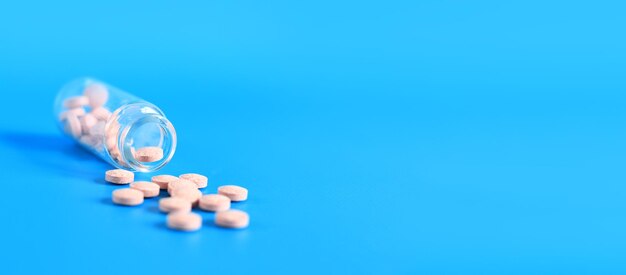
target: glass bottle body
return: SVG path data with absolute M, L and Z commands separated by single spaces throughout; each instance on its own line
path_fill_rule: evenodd
M 119 168 L 135 171 L 144 172 L 156 171 L 166 165 L 174 155 L 176 147 L 176 133 L 174 127 L 158 107 L 142 99 L 104 82 L 91 78 L 80 78 L 66 84 L 58 93 L 54 105 L 54 113 L 61 130 L 88 150 L 106 161 Z

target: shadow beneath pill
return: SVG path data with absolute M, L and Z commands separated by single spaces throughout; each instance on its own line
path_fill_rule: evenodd
M 107 169 L 112 169 L 110 165 L 82 147 L 70 139 L 59 134 L 46 134 L 42 133 L 13 131 L 0 130 L 0 142 L 5 144 L 19 153 L 16 160 L 25 161 L 44 169 L 63 175 L 74 177 L 91 178 L 101 178 L 103 171 Z
M 199 237 L 201 237 L 201 233 L 202 229 L 194 231 L 190 231 L 176 230 L 168 228 L 165 219 L 164 221 L 155 223 L 154 227 L 160 230 L 171 232 L 171 234 L 176 234 L 182 236 L 190 236 L 191 239 L 186 239 L 191 242 L 195 243 L 200 240 Z
M 234 229 L 222 227 L 218 226 L 215 222 L 215 213 L 213 212 L 204 212 L 200 215 L 203 217 L 203 230 L 222 231 L 226 232 L 231 231 L 238 231 L 238 229 Z
M 166 221 L 164 220 L 159 222 L 158 222 L 154 224 L 154 228 L 155 227 L 161 230 L 165 230 L 174 232 L 174 230 L 169 229 L 166 224 Z
M 158 206 L 150 206 L 146 208 L 147 211 L 151 213 L 157 213 L 155 214 L 165 215 L 165 213 L 161 212 Z
M 103 178 L 100 177 L 95 179 L 92 181 L 98 184 L 110 186 L 114 186 L 114 184 L 108 182 L 103 179 Z
M 217 224 L 216 226 L 215 222 L 214 218 L 207 218 L 203 217 L 203 227 L 217 227 Z
M 98 201 L 102 204 L 110 206 L 118 206 L 117 204 L 113 203 L 112 199 L 110 197 L 108 198 L 102 198 Z
M 163 198 L 171 197 L 170 196 L 168 192 L 167 189 L 161 189 L 158 196 L 154 198 L 160 199 Z
M 105 205 L 110 206 L 121 208 L 132 209 L 138 209 L 138 210 L 142 209 L 142 205 L 129 205 L 117 204 L 113 202 L 111 197 L 106 197 L 108 198 L 102 198 L 99 200 L 101 204 Z

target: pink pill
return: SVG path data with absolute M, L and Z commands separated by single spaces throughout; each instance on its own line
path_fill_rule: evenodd
M 202 192 L 200 190 L 193 188 L 195 189 L 185 188 L 181 188 L 179 189 L 174 189 L 171 194 L 172 197 L 175 197 L 183 199 L 188 201 L 193 204 L 192 205 L 196 206 L 197 205 L 199 200 L 202 196 Z
M 156 184 L 156 183 L 144 181 L 138 181 L 130 183 L 130 188 L 135 189 L 141 191 L 146 198 L 155 197 L 159 195 L 160 190 L 159 185 Z
M 202 224 L 202 219 L 200 215 L 194 213 L 188 212 L 174 212 L 167 215 L 167 226 L 172 229 L 184 231 L 195 231 L 201 228 Z
M 238 210 L 228 210 L 221 212 L 217 212 L 215 216 L 215 223 L 219 226 L 229 228 L 246 228 L 249 224 L 249 215 L 245 212 Z
M 92 116 L 93 115 L 99 120 L 105 121 L 109 119 L 109 118 L 112 114 L 109 110 L 103 107 L 95 107 L 91 112 Z
M 68 98 L 64 101 L 63 106 L 68 109 L 78 108 L 81 107 L 85 106 L 89 104 L 89 99 L 85 96 L 74 96 Z
M 82 131 L 81 123 L 79 119 L 76 115 L 71 114 L 67 114 L 64 123 L 64 131 L 68 134 L 75 138 L 77 138 L 81 135 Z
M 178 180 L 179 178 L 175 176 L 169 175 L 156 175 L 158 176 L 153 176 L 151 179 L 151 181 L 159 185 L 160 187 L 160 189 L 168 189 L 168 186 L 171 181 Z
M 119 150 L 117 147 L 118 143 L 117 144 L 117 139 L 115 136 L 108 135 L 105 139 L 105 143 L 107 147 L 110 151 Z
M 136 150 L 134 154 L 135 159 L 136 159 L 141 162 L 154 162 L 162 159 L 163 157 L 163 152 L 162 148 L 158 147 L 144 147 L 136 149 Z
M 192 208 L 192 203 L 182 198 L 172 197 L 167 197 L 169 198 L 164 198 L 159 200 L 159 209 L 163 212 L 167 213 L 174 212 L 190 212 Z
M 112 192 L 112 199 L 114 203 L 122 205 L 133 206 L 138 205 L 143 203 L 144 197 L 143 193 L 137 190 L 129 188 L 125 188 L 123 189 L 117 189 Z
M 105 125 L 104 133 L 107 147 L 108 148 L 116 147 L 118 143 L 118 136 L 120 129 L 119 123 L 117 121 L 113 120 L 114 121 L 110 121 L 110 123 L 106 124 Z
M 105 129 L 105 133 L 109 136 L 117 136 L 119 133 L 121 127 L 119 122 L 116 120 L 111 120 L 107 127 Z
M 230 201 L 245 201 L 247 198 L 248 194 L 248 190 L 245 188 L 239 186 L 233 185 L 224 185 L 226 186 L 222 186 L 218 187 L 218 193 L 222 195 L 226 196 L 232 200 Z
M 99 121 L 89 129 L 89 134 L 94 136 L 98 136 L 101 140 L 103 139 L 105 123 L 104 121 Z
M 229 209 L 231 205 L 229 198 L 225 196 L 217 194 L 209 194 L 201 197 L 198 204 L 199 208 L 208 211 L 215 211 L 213 212 L 225 211 Z
M 80 117 L 86 114 L 86 112 L 84 108 L 80 107 L 79 108 L 75 108 L 62 112 L 59 116 L 59 120 L 63 121 L 64 120 L 67 118 L 67 115 L 72 114 L 78 117 Z
M 93 127 L 98 123 L 98 119 L 94 116 L 90 114 L 86 114 L 80 118 L 81 127 L 82 131 L 84 134 L 88 134 Z
M 134 174 L 131 172 L 126 170 L 120 169 L 112 169 L 114 170 L 110 170 L 106 171 L 105 176 L 105 180 L 112 183 L 119 184 L 128 184 L 134 181 Z
M 89 99 L 88 100 L 89 105 L 93 108 L 95 108 L 103 105 L 107 102 L 109 95 L 107 88 L 103 85 L 99 84 L 92 84 L 88 86 L 87 86 L 84 91 L 84 96 Z
M 199 174 L 193 173 L 189 173 L 187 174 L 183 174 L 179 176 L 179 178 L 189 180 L 193 182 L 197 185 L 198 188 L 205 188 L 208 184 L 208 178 L 205 176 Z
M 182 189 L 193 189 L 197 190 L 197 188 L 196 184 L 188 180 L 181 179 L 177 179 L 170 182 L 169 181 L 168 188 L 168 193 L 172 194 L 173 190 Z

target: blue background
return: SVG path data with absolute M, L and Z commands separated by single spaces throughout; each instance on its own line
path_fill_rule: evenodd
M 619 1 L 315 1 L 4 1 L 0 3 L 0 158 L 2 190 L 0 201 L 0 261 L 3 274 L 93 274 L 159 273 L 373 274 L 591 274 L 626 273 L 626 190 L 625 179 L 626 134 L 624 106 L 626 102 L 626 5 Z M 250 188 L 250 200 L 233 206 L 251 214 L 251 227 L 236 232 L 212 226 L 213 213 L 203 213 L 205 226 L 196 233 L 173 232 L 164 227 L 165 216 L 157 212 L 155 198 L 136 208 L 115 207 L 109 200 L 115 187 L 102 181 L 107 166 L 58 132 L 51 109 L 55 94 L 66 81 L 86 75 L 96 77 L 159 105 L 173 122 L 179 134 L 179 149 L 163 173 L 199 172 L 210 176 L 208 193 L 229 182 Z

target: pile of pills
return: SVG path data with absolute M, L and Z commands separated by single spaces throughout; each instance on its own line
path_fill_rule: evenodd
M 76 139 L 83 144 L 98 151 L 103 150 L 105 124 L 112 114 L 104 105 L 108 101 L 109 95 L 108 89 L 104 86 L 99 84 L 92 84 L 85 87 L 82 95 L 73 96 L 64 100 L 62 105 L 64 109 L 59 115 L 59 119 L 62 123 L 65 132 Z
M 215 219 L 215 224 L 221 227 L 230 228 L 246 228 L 249 223 L 249 215 L 243 211 L 231 209 L 231 202 L 247 201 L 248 189 L 234 185 L 225 185 L 217 188 L 217 194 L 203 194 L 199 189 L 208 187 L 208 177 L 193 173 L 183 174 L 178 177 L 171 175 L 159 175 L 152 177 L 150 182 L 146 181 L 134 181 L 134 176 L 132 172 L 121 169 L 116 169 L 105 172 L 105 180 L 114 184 L 129 184 L 129 188 L 116 189 L 112 194 L 112 199 L 115 204 L 130 206 L 142 205 L 144 198 L 150 198 L 159 196 L 161 190 L 166 190 L 170 196 L 159 199 L 159 210 L 167 214 L 166 222 L 168 227 L 175 230 L 188 231 L 194 231 L 200 229 L 202 225 L 202 217 L 190 211 L 195 207 L 205 211 L 216 212 Z
M 95 83 L 86 86 L 83 91 L 83 94 L 66 98 L 63 102 L 63 110 L 59 116 L 59 120 L 62 124 L 64 131 L 84 145 L 96 151 L 101 152 L 106 148 L 113 159 L 124 166 L 126 166 L 118 145 L 118 135 L 121 129 L 119 123 L 115 120 L 110 121 L 108 128 L 105 127 L 113 114 L 105 105 L 109 99 L 109 91 L 106 86 Z M 163 159 L 163 148 L 148 146 L 139 148 L 131 148 L 134 158 L 140 162 L 155 162 Z

